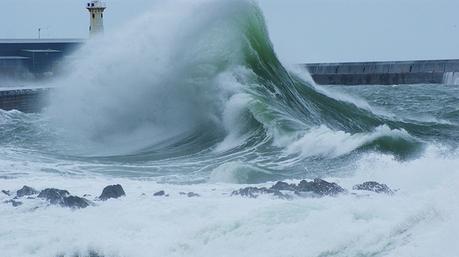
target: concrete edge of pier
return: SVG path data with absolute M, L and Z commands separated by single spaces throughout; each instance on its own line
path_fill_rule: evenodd
M 416 60 L 414 61 L 401 61 L 379 62 L 357 62 L 335 63 L 321 63 L 303 64 L 302 66 L 307 69 L 316 83 L 326 85 L 390 85 L 413 84 L 459 84 L 459 60 Z
M 27 88 L 18 87 L 14 88 L 0 88 L 0 109 L 7 111 L 13 110 L 17 110 L 22 112 L 29 113 L 40 112 L 46 107 L 48 99 L 49 93 L 52 89 L 47 87 L 31 87 Z

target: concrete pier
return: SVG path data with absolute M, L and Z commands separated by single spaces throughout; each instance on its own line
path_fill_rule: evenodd
M 366 62 L 344 63 L 324 63 L 306 64 L 304 65 L 311 75 L 317 84 L 332 85 L 389 85 L 412 84 L 457 84 L 459 81 L 459 60 L 427 60 L 423 61 L 411 61 L 389 62 Z
M 46 106 L 47 102 L 47 97 L 51 88 L 0 88 L 0 109 L 5 110 L 18 110 L 22 112 L 30 113 L 39 112 Z

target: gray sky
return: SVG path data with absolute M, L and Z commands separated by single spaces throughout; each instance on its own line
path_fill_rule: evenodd
M 459 0 L 258 0 L 265 14 L 272 39 L 279 56 L 285 61 L 290 63 L 311 62 L 360 61 L 387 60 L 459 58 Z M 45 28 L 42 33 L 43 37 L 60 38 L 85 38 L 88 33 L 88 14 L 84 7 L 86 0 L 0 0 L 0 38 L 30 38 L 37 37 L 37 31 L 39 27 Z M 112 30 L 152 7 L 154 0 L 107 0 L 109 7 L 105 15 L 106 30 Z

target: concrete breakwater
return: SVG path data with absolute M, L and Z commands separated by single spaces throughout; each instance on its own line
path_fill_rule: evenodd
M 47 97 L 51 88 L 4 88 L 0 90 L 0 109 L 8 111 L 11 110 L 17 110 L 28 113 L 39 112 L 46 106 L 47 102 Z
M 423 61 L 410 61 L 388 62 L 361 62 L 339 63 L 325 63 L 305 64 L 304 66 L 310 73 L 312 77 L 317 84 L 330 85 L 389 85 L 412 84 L 459 84 L 459 60 L 427 60 Z

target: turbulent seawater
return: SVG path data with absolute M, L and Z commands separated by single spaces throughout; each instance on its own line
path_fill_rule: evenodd
M 444 85 L 372 86 L 336 87 L 315 85 L 304 71 L 287 67 L 278 60 L 270 42 L 263 16 L 258 7 L 250 1 L 200 1 L 166 1 L 116 32 L 90 42 L 70 59 L 67 74 L 50 85 L 56 87 L 45 112 L 38 114 L 0 111 L 0 189 L 14 191 L 26 184 L 40 190 L 49 187 L 68 189 L 72 194 L 95 199 L 105 185 L 121 183 L 128 196 L 79 210 L 50 206 L 37 199 L 25 199 L 23 205 L 14 208 L 10 204 L 0 203 L 0 256 L 173 256 L 417 256 L 459 256 L 459 245 L 455 243 L 459 227 L 459 155 L 459 87 Z M 350 192 L 336 197 L 279 199 L 268 195 L 252 199 L 230 196 L 232 191 L 248 185 L 268 186 L 279 180 L 292 182 L 320 178 L 340 184 Z M 376 181 L 387 184 L 396 191 L 393 196 L 352 191 L 352 186 L 367 181 Z M 192 198 L 182 196 L 179 192 L 196 192 L 202 197 Z M 156 198 L 152 194 L 164 189 L 170 197 Z M 2 194 L 1 202 L 11 198 Z

